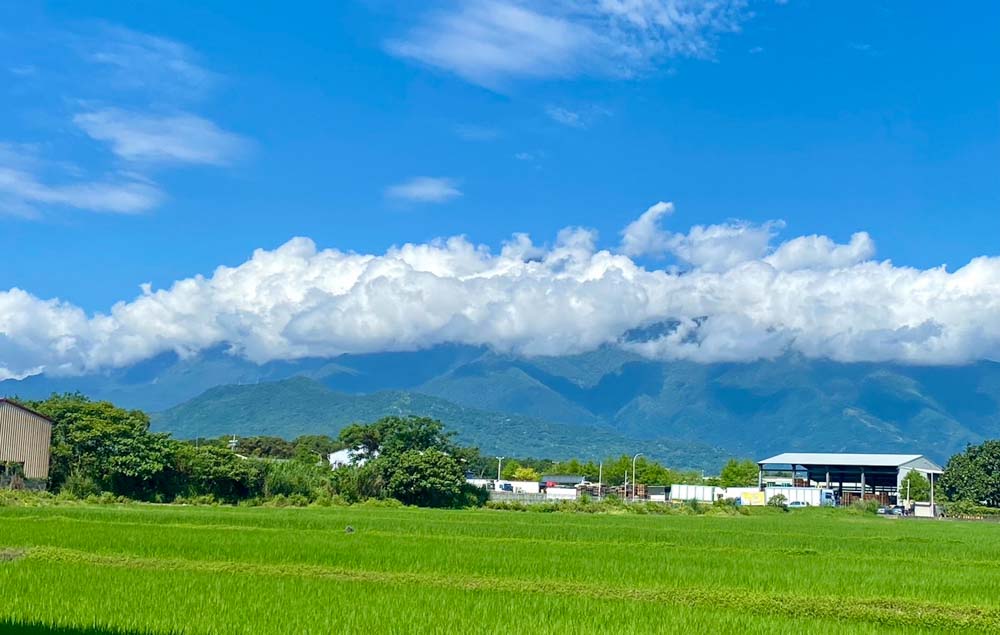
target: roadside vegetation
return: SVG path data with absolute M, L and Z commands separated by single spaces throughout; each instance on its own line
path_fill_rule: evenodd
M 271 436 L 239 438 L 233 445 L 227 437 L 182 441 L 150 430 L 150 418 L 142 411 L 121 409 L 108 402 L 94 402 L 80 394 L 63 394 L 41 401 L 28 401 L 24 404 L 54 420 L 48 487 L 58 501 L 118 502 L 128 500 L 163 503 L 263 505 L 277 506 L 342 505 L 374 500 L 429 507 L 475 507 L 484 505 L 489 495 L 482 489 L 466 484 L 466 474 L 495 476 L 497 459 L 481 455 L 477 449 L 459 445 L 438 420 L 412 416 L 386 417 L 371 423 L 352 424 L 341 429 L 336 437 L 309 434 L 290 441 Z M 518 480 L 537 480 L 545 473 L 577 473 L 596 481 L 601 471 L 600 462 L 511 459 L 503 463 L 503 477 Z M 701 482 L 701 472 L 671 469 L 642 457 L 635 466 L 639 481 L 660 484 Z M 604 461 L 604 482 L 610 485 L 621 484 L 632 458 L 624 455 Z M 326 459 L 330 452 L 350 449 L 353 461 L 332 471 Z

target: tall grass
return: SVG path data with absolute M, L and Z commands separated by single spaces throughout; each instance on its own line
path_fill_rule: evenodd
M 528 514 L 486 510 L 444 511 L 366 507 L 307 509 L 190 508 L 132 506 L 0 507 L 0 556 L 0 590 L 0 627 L 125 629 L 134 632 L 260 633 L 393 632 L 807 632 L 826 633 L 956 631 L 1000 630 L 1000 541 L 995 526 L 971 523 L 875 519 L 816 509 L 788 514 L 714 515 Z

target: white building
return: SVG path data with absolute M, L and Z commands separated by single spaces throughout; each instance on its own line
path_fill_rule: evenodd
M 366 461 L 365 457 L 358 456 L 358 451 L 351 449 L 344 449 L 333 452 L 328 455 L 328 461 L 332 469 L 335 469 L 346 466 L 355 466 L 359 467 L 364 465 Z
M 936 479 L 943 473 L 943 469 L 925 456 L 916 454 L 861 454 L 839 453 L 803 453 L 796 452 L 781 454 L 759 461 L 759 484 L 763 485 L 772 480 L 768 474 L 791 474 L 794 483 L 807 487 L 821 487 L 834 489 L 839 496 L 845 493 L 868 495 L 884 494 L 894 496 L 906 493 L 899 491 L 899 485 L 910 471 L 917 471 L 930 480 L 932 497 Z

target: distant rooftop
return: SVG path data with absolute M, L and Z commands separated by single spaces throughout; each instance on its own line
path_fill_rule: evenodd
M 862 467 L 888 467 L 897 468 L 907 466 L 913 463 L 921 463 L 919 467 L 941 472 L 940 466 L 924 456 L 917 454 L 870 454 L 848 453 L 806 453 L 792 452 L 781 454 L 759 461 L 759 465 L 839 466 Z
M 584 475 L 558 474 L 554 474 L 552 475 L 544 475 L 540 481 L 545 482 L 550 481 L 555 482 L 564 482 L 579 483 L 585 480 Z

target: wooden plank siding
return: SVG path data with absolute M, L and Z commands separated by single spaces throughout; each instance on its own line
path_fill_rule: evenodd
M 51 437 L 51 422 L 44 417 L 9 401 L 0 399 L 0 462 L 16 462 L 24 464 L 24 476 L 29 479 L 48 479 L 49 457 Z

